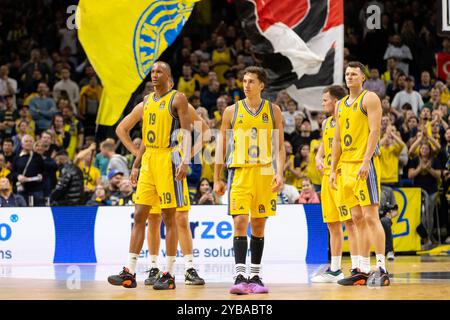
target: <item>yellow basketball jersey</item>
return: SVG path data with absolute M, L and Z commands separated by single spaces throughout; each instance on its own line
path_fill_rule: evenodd
M 227 163 L 229 167 L 245 167 L 266 165 L 272 163 L 272 135 L 274 127 L 274 119 L 271 102 L 267 100 L 263 99 L 257 112 L 253 114 L 246 105 L 245 100 L 240 100 L 236 102 L 234 116 L 232 122 L 232 129 L 233 135 L 229 151 L 229 155 Z
M 178 129 L 180 129 L 180 123 L 178 117 L 175 117 L 172 111 L 172 102 L 177 92 L 176 90 L 172 90 L 157 99 L 154 95 L 154 93 L 150 94 L 144 106 L 142 130 L 142 135 L 146 148 L 168 148 L 175 147 L 178 143 L 177 136 L 172 137 L 173 133 Z
M 338 112 L 338 116 L 341 144 L 342 152 L 340 161 L 345 162 L 361 162 L 366 151 L 369 133 L 369 124 L 366 110 L 363 109 L 362 101 L 364 96 L 367 92 L 367 90 L 363 90 L 353 103 L 349 106 L 347 103 L 349 96 L 344 97 L 339 103 Z M 378 144 L 373 155 L 380 155 Z
M 330 116 L 330 117 L 326 119 L 323 131 L 323 135 L 324 155 L 324 174 L 329 176 L 330 172 L 331 165 L 332 149 L 332 144 L 334 136 L 335 128 L 335 121 L 333 116 Z

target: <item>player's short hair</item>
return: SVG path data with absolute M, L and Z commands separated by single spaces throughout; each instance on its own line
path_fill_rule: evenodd
M 333 85 L 326 87 L 323 91 L 323 93 L 328 93 L 335 98 L 339 100 L 346 96 L 347 94 L 347 90 L 343 87 L 339 85 Z
M 244 75 L 248 73 L 256 74 L 259 81 L 266 85 L 268 81 L 268 77 L 267 73 L 263 68 L 255 66 L 248 66 L 244 71 Z
M 153 64 L 159 63 L 157 64 L 162 64 L 166 69 L 168 72 L 170 78 L 172 77 L 172 73 L 170 65 L 166 62 L 159 60 L 157 61 Z
M 365 65 L 358 61 L 352 61 L 348 63 L 347 67 L 355 68 L 359 68 L 364 75 L 367 75 L 368 73 L 368 71 Z

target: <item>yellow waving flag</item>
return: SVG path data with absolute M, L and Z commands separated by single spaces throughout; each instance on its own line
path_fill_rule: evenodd
M 81 0 L 78 6 L 77 15 L 78 37 L 90 61 L 101 80 L 104 87 L 96 123 L 103 125 L 113 126 L 119 119 L 132 94 L 149 72 L 152 65 L 167 47 L 171 45 L 178 35 L 191 14 L 195 2 L 200 0 L 132 0 Z

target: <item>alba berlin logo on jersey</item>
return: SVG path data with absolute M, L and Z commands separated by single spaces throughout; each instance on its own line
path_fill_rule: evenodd
M 267 123 L 268 121 L 268 114 L 267 113 L 263 113 L 262 115 L 262 119 L 263 123 Z

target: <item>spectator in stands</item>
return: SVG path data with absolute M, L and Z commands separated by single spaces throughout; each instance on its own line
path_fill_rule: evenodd
M 57 113 L 57 110 L 55 102 L 52 98 L 48 97 L 49 90 L 48 86 L 45 82 L 41 82 L 38 86 L 38 90 L 39 96 L 31 99 L 29 102 L 29 106 L 31 115 L 36 124 L 36 134 L 40 134 L 41 132 L 46 130 L 50 128 L 51 124 L 52 117 Z
M 432 235 L 434 221 L 433 217 L 438 188 L 438 183 L 441 176 L 441 165 L 438 159 L 433 157 L 430 146 L 427 142 L 421 142 L 419 156 L 412 159 L 408 165 L 409 169 L 408 174 L 409 178 L 413 180 L 413 185 L 421 188 L 425 192 L 423 197 L 426 205 L 426 212 L 422 213 L 422 223 L 426 229 L 429 237 Z M 430 237 L 427 242 L 431 241 Z
M 50 205 L 48 200 L 53 189 L 55 188 L 57 180 L 56 177 L 56 173 L 58 169 L 58 166 L 55 160 L 46 154 L 47 148 L 48 150 L 50 145 L 41 140 L 37 140 L 34 145 L 34 152 L 42 156 L 43 162 L 43 167 L 44 165 L 42 184 L 43 193 L 45 205 Z
M 215 43 L 215 48 L 212 52 L 212 58 L 211 56 L 213 70 L 217 75 L 219 83 L 223 86 L 226 82 L 224 76 L 225 72 L 229 70 L 231 66 L 233 57 L 230 48 L 226 46 L 225 38 L 219 35 Z
M 319 195 L 315 192 L 310 179 L 305 177 L 302 181 L 302 186 L 299 201 L 297 201 L 301 204 L 316 204 L 320 203 Z
M 21 75 L 21 80 L 25 87 L 29 87 L 33 82 L 34 75 L 34 71 L 37 70 L 41 75 L 41 81 L 48 82 L 50 72 L 47 64 L 41 61 L 41 55 L 39 49 L 33 49 L 30 53 L 30 60 L 22 67 L 20 71 Z
M 394 251 L 392 229 L 392 219 L 398 215 L 398 208 L 396 200 L 392 188 L 391 188 L 382 184 L 381 189 L 381 197 L 379 209 L 380 218 L 385 234 L 385 253 L 388 260 L 393 261 L 395 256 Z
M 85 131 L 86 135 L 95 135 L 95 123 L 101 98 L 103 88 L 98 82 L 97 76 L 90 77 L 89 83 L 81 88 L 80 95 L 79 111 L 78 113 L 84 121 Z
M 405 88 L 405 83 L 406 75 L 405 75 L 399 70 L 397 70 L 397 71 L 392 82 L 387 85 L 386 90 L 386 94 L 389 98 L 389 101 L 392 101 L 397 93 L 401 91 Z
M 124 177 L 129 177 L 128 163 L 127 159 L 122 155 L 116 153 L 115 150 L 115 145 L 109 142 L 106 142 L 103 147 L 105 148 L 105 155 L 109 160 L 106 172 L 108 176 L 111 171 L 114 171 L 121 172 Z
M 124 176 L 123 172 L 121 172 L 115 169 L 114 169 L 110 171 L 109 171 L 107 176 L 109 182 L 106 191 L 107 192 L 106 199 L 110 201 L 112 206 L 113 205 L 118 205 L 121 194 L 120 189 L 120 183 Z
M 370 78 L 365 82 L 364 87 L 366 89 L 374 92 L 377 93 L 381 100 L 385 95 L 386 88 L 384 83 L 379 77 L 379 73 L 378 69 L 374 68 L 370 70 Z
M 89 85 L 91 78 L 96 77 L 96 74 L 94 69 L 90 64 L 86 64 L 86 65 L 84 68 L 84 77 L 80 80 L 79 85 L 80 88 L 85 87 L 83 86 Z M 80 94 L 81 96 L 81 93 Z
M 11 188 L 10 180 L 4 177 L 0 177 L 0 207 L 26 207 L 27 203 L 26 202 L 22 196 L 18 194 L 14 194 L 12 191 L 12 186 Z
M 6 162 L 5 157 L 1 152 L 0 155 L 0 178 L 11 178 L 10 176 L 11 172 L 6 166 Z
M 4 65 L 0 66 L 0 100 L 2 100 L 2 98 L 6 100 L 6 97 L 12 97 L 12 107 L 16 107 L 15 95 L 17 92 L 17 88 L 18 88 L 16 80 L 9 77 L 9 68 L 7 65 Z
M 120 195 L 118 205 L 122 206 L 129 205 L 134 205 L 134 201 L 133 198 L 134 192 L 133 187 L 131 181 L 127 178 L 123 178 L 125 179 L 122 179 L 119 185 Z
M 440 103 L 447 104 L 447 106 L 450 101 L 450 72 L 447 76 L 446 82 L 445 85 L 441 82 L 440 81 L 436 82 L 435 87 L 439 88 L 440 94 Z
M 204 61 L 201 61 L 199 65 L 199 69 L 197 73 L 194 74 L 194 78 L 199 84 L 200 88 L 201 88 L 206 85 L 208 85 L 209 78 L 209 74 L 210 70 L 208 62 Z
M 87 201 L 86 205 L 89 206 L 105 206 L 110 205 L 110 203 L 106 198 L 106 192 L 105 188 L 102 184 L 98 184 L 95 188 L 94 192 L 91 198 Z
M 17 135 L 19 132 L 19 123 L 20 121 L 24 121 L 28 122 L 28 128 L 27 133 L 32 136 L 35 137 L 36 129 L 36 125 L 34 120 L 29 111 L 29 106 L 27 105 L 20 105 L 18 109 L 19 116 L 15 121 L 15 131 Z
M 5 138 L 2 143 L 2 154 L 3 154 L 5 158 L 6 168 L 10 170 L 12 170 L 12 166 L 15 155 L 13 151 L 13 141 L 9 138 Z
M 284 128 L 285 136 L 288 137 L 294 133 L 296 129 L 296 117 L 299 116 L 302 118 L 301 123 L 306 117 L 304 113 L 300 111 L 298 111 L 298 107 L 297 102 L 291 99 L 286 104 L 287 111 L 282 111 L 282 115 L 284 123 Z
M 107 172 L 109 161 L 109 150 L 114 147 L 114 142 L 113 142 L 109 139 L 106 140 L 100 143 L 100 152 L 96 154 L 94 166 L 99 169 L 102 177 L 105 183 L 108 180 L 107 177 L 108 172 Z
M 64 131 L 69 133 L 70 137 L 69 144 L 66 149 L 71 160 L 74 159 L 75 153 L 80 150 L 81 150 L 84 143 L 84 127 L 81 121 L 76 118 L 73 113 L 73 108 L 69 106 L 65 106 L 62 110 L 62 115 L 64 119 Z
M 405 80 L 405 89 L 397 93 L 394 98 L 391 105 L 398 110 L 406 103 L 409 103 L 412 107 L 412 109 L 417 116 L 420 110 L 424 104 L 421 96 L 418 92 L 413 90 L 414 86 L 414 80 L 411 76 L 407 76 Z
M 213 114 L 214 125 L 212 126 L 218 129 L 220 128 L 223 114 L 225 110 L 228 105 L 226 96 L 222 95 L 221 97 L 220 95 L 216 102 L 217 110 L 214 111 Z M 206 122 L 206 120 L 203 116 L 202 118 L 204 118 Z
M 386 131 L 383 135 L 380 141 L 380 148 L 381 154 L 380 158 L 381 176 L 381 184 L 397 185 L 399 178 L 399 157 L 402 151 L 406 146 L 402 139 L 396 131 L 395 127 L 389 123 L 388 124 Z
M 60 149 L 64 149 L 65 150 L 69 146 L 70 138 L 70 133 L 65 131 L 64 124 L 64 119 L 62 115 L 58 114 L 53 117 L 51 129 L 48 131 L 52 132 L 53 138 L 54 136 L 56 146 Z
M 214 194 L 213 193 L 211 184 L 208 179 L 204 178 L 202 178 L 199 182 L 197 186 L 197 190 L 193 201 L 195 204 L 202 205 L 211 205 L 219 203 Z
M 22 149 L 20 153 L 13 163 L 12 173 L 15 180 L 19 182 L 16 185 L 18 193 L 25 198 L 29 206 L 44 206 L 44 194 L 41 186 L 43 177 L 44 165 L 42 157 L 38 154 L 33 152 L 34 138 L 26 134 L 22 139 Z
M 54 156 L 57 151 L 61 148 L 58 148 L 55 142 L 55 138 L 53 133 L 50 129 L 46 131 L 42 132 L 39 140 L 43 143 L 46 149 L 45 151 L 45 155 L 49 157 L 50 157 Z
M 434 87 L 430 89 L 429 95 L 429 99 L 426 103 L 425 102 L 423 107 L 425 108 L 434 109 L 440 105 L 440 93 L 438 88 Z
M 3 139 L 5 137 L 12 137 L 14 130 L 15 120 L 19 117 L 18 113 L 13 104 L 14 100 L 12 95 L 6 95 L 5 98 L 5 105 L 4 109 L 0 108 L 0 139 Z M 1 96 L 0 99 L 1 101 Z
M 309 144 L 304 144 L 299 146 L 299 148 L 294 160 L 294 167 L 292 171 L 290 167 L 289 169 L 292 174 L 296 176 L 295 184 L 294 186 L 300 191 L 302 187 L 302 183 L 303 179 L 308 178 L 308 168 L 309 160 L 310 148 Z
M 211 116 L 215 108 L 215 104 L 220 95 L 220 84 L 217 80 L 213 79 L 210 78 L 208 85 L 203 87 L 201 90 L 200 97 L 201 102 L 202 106 L 206 108 L 207 109 L 210 116 Z
M 74 160 L 74 164 L 80 168 L 83 173 L 84 186 L 84 190 L 88 198 L 94 191 L 96 186 L 101 183 L 101 175 L 99 169 L 93 166 L 95 156 L 96 144 L 92 142 L 87 149 L 82 150 L 76 155 Z
M 298 190 L 295 186 L 287 184 L 286 181 L 286 177 L 284 177 L 284 183 L 282 191 L 278 193 L 277 203 L 280 204 L 292 204 L 297 203 L 299 202 L 300 194 Z
M 386 62 L 387 66 L 387 70 L 382 74 L 381 79 L 382 80 L 384 81 L 386 87 L 387 85 L 393 81 L 395 77 L 395 73 L 397 72 L 396 61 L 396 60 L 393 56 L 392 58 L 388 58 Z
M 407 76 L 409 73 L 409 65 L 413 57 L 410 48 L 406 45 L 402 43 L 402 39 L 400 35 L 397 34 L 392 36 L 392 39 L 385 52 L 384 56 L 384 60 L 391 58 L 395 58 L 397 62 L 397 68 L 401 69 Z
M 69 158 L 68 153 L 64 150 L 57 152 L 55 159 L 59 169 L 59 178 L 55 189 L 52 193 L 50 199 L 52 205 L 63 206 L 75 206 L 84 204 L 84 190 L 83 173 Z
M 415 90 L 421 94 L 422 98 L 422 99 L 425 103 L 429 101 L 431 96 L 431 91 L 433 87 L 430 74 L 428 71 L 422 71 L 420 81 L 418 84 L 416 84 Z
M 29 128 L 28 123 L 29 122 L 21 120 L 18 126 L 19 132 L 11 138 L 14 144 L 14 153 L 17 154 L 20 152 L 21 148 L 21 143 L 22 139 L 27 133 Z
M 192 69 L 190 65 L 183 65 L 182 70 L 182 76 L 178 80 L 177 90 L 184 93 L 188 98 L 198 92 L 197 94 L 199 94 L 200 86 L 198 82 L 192 75 Z
M 300 130 L 299 129 L 300 132 L 297 131 L 298 126 L 297 126 L 299 121 L 297 119 L 299 118 L 296 118 L 296 131 L 293 132 L 289 140 L 293 146 L 293 150 L 299 150 L 300 145 L 308 145 L 308 148 L 313 139 L 321 138 L 320 137 L 320 132 L 318 135 L 317 132 L 314 134 L 311 133 L 311 124 L 309 120 L 308 119 L 304 119 L 301 123 Z
M 226 85 L 224 90 L 227 95 L 231 98 L 231 103 L 234 103 L 240 100 L 245 98 L 243 91 L 237 86 L 236 79 L 236 75 L 234 71 L 230 70 L 224 74 L 224 76 L 226 80 Z
M 64 67 L 61 72 L 61 80 L 56 83 L 53 88 L 53 96 L 55 100 L 58 100 L 61 95 L 61 91 L 66 91 L 68 95 L 71 105 L 74 109 L 78 105 L 80 97 L 80 92 L 79 87 L 76 82 L 72 81 L 70 78 L 71 73 L 68 67 Z

